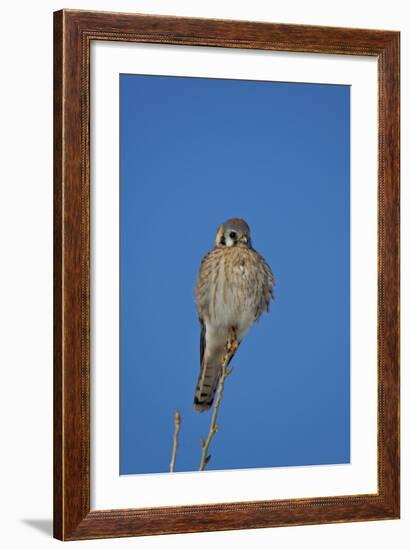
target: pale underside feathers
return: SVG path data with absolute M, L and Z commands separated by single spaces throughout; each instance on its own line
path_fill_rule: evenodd
M 233 330 L 239 343 L 252 325 L 264 311 L 268 311 L 270 302 L 273 297 L 274 278 L 271 269 L 261 255 L 251 248 L 249 225 L 243 220 L 236 218 L 223 223 L 217 231 L 215 248 L 202 259 L 196 287 L 196 303 L 201 326 L 200 353 L 200 372 L 195 392 L 194 409 L 201 412 L 207 410 L 211 407 L 221 374 L 221 364 L 225 346 Z

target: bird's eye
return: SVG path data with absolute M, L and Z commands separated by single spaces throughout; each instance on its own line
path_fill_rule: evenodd
M 237 236 L 235 232 L 230 232 L 229 237 L 234 240 L 235 238 L 236 240 L 236 236 Z

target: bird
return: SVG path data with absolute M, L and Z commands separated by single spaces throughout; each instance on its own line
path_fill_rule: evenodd
M 195 411 L 204 412 L 211 408 L 222 371 L 222 362 L 227 343 L 233 334 L 237 347 L 251 327 L 259 318 L 264 311 L 269 311 L 270 304 L 274 297 L 273 291 L 275 284 L 274 276 L 270 267 L 263 257 L 252 247 L 250 227 L 243 218 L 231 218 L 220 225 L 216 233 L 214 248 L 202 258 L 195 288 L 195 298 L 201 330 L 200 339 L 200 371 L 195 391 L 193 407 Z M 230 361 L 237 349 L 230 356 Z

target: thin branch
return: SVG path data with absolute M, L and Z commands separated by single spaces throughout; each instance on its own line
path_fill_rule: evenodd
M 174 472 L 176 457 L 178 446 L 178 439 L 181 423 L 181 416 L 178 410 L 179 409 L 177 409 L 174 416 L 174 427 L 175 425 L 173 440 L 173 447 L 172 456 L 170 464 L 170 472 Z
M 217 395 L 212 414 L 209 432 L 206 441 L 201 437 L 202 454 L 199 468 L 199 472 L 205 470 L 206 466 L 209 462 L 212 456 L 207 453 L 212 440 L 219 428 L 217 421 L 217 417 L 223 394 L 225 381 L 232 371 L 228 366 L 230 360 L 235 353 L 239 346 L 239 343 L 235 337 L 227 341 L 225 348 L 225 353 L 222 360 L 221 369 L 221 375 L 218 388 Z

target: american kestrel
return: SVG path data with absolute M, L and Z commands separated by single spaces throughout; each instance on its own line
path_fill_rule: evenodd
M 196 287 L 196 301 L 201 328 L 200 345 L 200 372 L 194 398 L 194 410 L 202 412 L 208 410 L 212 404 L 221 373 L 221 366 L 225 347 L 230 336 L 234 333 L 236 341 L 240 343 L 246 333 L 263 312 L 269 310 L 270 301 L 273 297 L 274 278 L 271 269 L 262 256 L 252 249 L 249 226 L 243 219 L 233 218 L 222 224 L 216 233 L 215 246 L 202 260 Z

